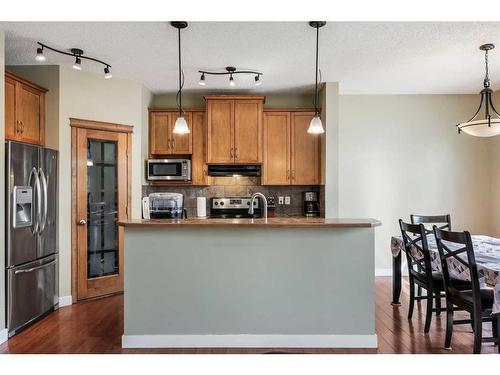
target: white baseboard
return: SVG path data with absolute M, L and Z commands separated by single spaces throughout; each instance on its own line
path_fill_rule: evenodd
M 0 330 L 0 345 L 8 340 L 8 332 L 7 328 Z
M 72 296 L 70 295 L 68 296 L 60 296 L 59 299 L 59 307 L 62 307 L 72 305 Z
M 122 335 L 122 348 L 188 348 L 211 347 L 256 347 L 261 348 L 265 347 L 284 348 L 371 348 L 377 348 L 377 335 L 278 335 L 250 335 L 243 334 L 241 335 Z

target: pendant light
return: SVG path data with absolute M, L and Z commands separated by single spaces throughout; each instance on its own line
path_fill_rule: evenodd
M 312 27 L 316 29 L 316 54 L 315 77 L 315 92 L 314 99 L 315 115 L 311 121 L 309 127 L 307 131 L 308 133 L 317 134 L 321 134 L 325 132 L 320 116 L 318 105 L 318 98 L 319 94 L 318 89 L 318 66 L 319 44 L 319 28 L 323 27 L 327 23 L 324 21 L 312 21 L 308 23 Z
M 184 82 L 183 74 L 181 64 L 181 30 L 188 26 L 187 22 L 183 21 L 174 21 L 170 23 L 173 27 L 178 29 L 178 53 L 179 63 L 178 67 L 179 89 L 177 95 L 178 96 L 179 116 L 176 120 L 172 131 L 176 134 L 186 134 L 190 132 L 188 125 L 184 117 L 182 106 L 182 89 Z
M 488 51 L 489 51 L 495 48 L 494 44 L 490 43 L 479 46 L 479 49 L 485 52 L 485 77 L 483 83 L 483 89 L 480 93 L 480 103 L 478 108 L 474 115 L 468 121 L 457 125 L 459 134 L 463 131 L 464 132 L 470 135 L 480 137 L 492 137 L 500 134 L 500 115 L 494 107 L 492 100 L 492 95 L 493 91 L 490 86 L 488 59 Z M 484 119 L 478 117 L 484 104 Z

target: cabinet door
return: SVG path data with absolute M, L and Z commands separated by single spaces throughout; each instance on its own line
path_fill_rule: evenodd
M 234 128 L 233 124 L 234 112 L 234 102 L 231 100 L 215 100 L 207 102 L 207 163 L 232 163 L 234 160 Z
M 184 155 L 192 153 L 192 120 L 191 113 L 187 112 L 184 115 L 186 121 L 191 132 L 187 134 L 177 134 L 173 133 L 174 124 L 179 114 L 174 112 L 171 116 L 171 122 L 170 137 L 171 141 L 170 148 L 170 154 L 182 154 Z
M 234 104 L 234 157 L 236 163 L 258 163 L 262 162 L 262 101 L 258 100 L 236 100 Z
M 15 82 L 6 76 L 5 81 L 5 138 L 8 140 L 16 140 L 18 134 L 19 128 L 17 124 L 15 109 L 15 96 L 16 86 Z
M 193 142 L 192 165 L 192 185 L 208 185 L 208 173 L 206 163 L 206 131 L 205 112 L 192 112 L 192 132 Z
M 167 112 L 150 112 L 149 127 L 150 154 L 155 155 L 164 155 L 170 153 L 170 146 L 171 144 L 169 128 L 171 120 L 171 113 Z
M 310 122 L 314 115 L 314 112 L 303 112 L 301 113 L 292 113 L 291 118 L 291 180 L 293 185 L 313 185 L 320 184 L 320 146 L 321 136 L 307 133 Z
M 264 114 L 263 139 L 263 168 L 262 185 L 286 185 L 290 184 L 290 118 L 290 112 L 270 112 Z
M 21 83 L 16 84 L 16 115 L 20 129 L 20 136 L 18 139 L 24 142 L 39 144 L 43 143 L 42 137 L 44 125 L 44 105 L 43 94 L 32 88 Z

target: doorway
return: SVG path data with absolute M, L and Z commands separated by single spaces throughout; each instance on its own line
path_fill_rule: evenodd
M 123 228 L 118 225 L 119 221 L 129 218 L 130 212 L 131 138 L 132 126 L 76 119 L 69 119 L 72 130 L 72 295 L 74 301 L 123 292 Z

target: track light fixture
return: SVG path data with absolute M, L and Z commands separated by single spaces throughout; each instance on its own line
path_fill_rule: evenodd
M 105 66 L 104 71 L 104 78 L 107 79 L 112 78 L 112 74 L 110 72 L 111 65 L 105 62 L 98 59 L 87 56 L 84 56 L 84 51 L 78 48 L 74 48 L 70 49 L 70 52 L 67 52 L 50 47 L 40 42 L 37 42 L 38 45 L 37 50 L 37 54 L 35 58 L 36 61 L 46 61 L 46 57 L 43 53 L 44 49 L 47 49 L 54 52 L 65 55 L 75 57 L 75 62 L 72 67 L 76 70 L 82 70 L 82 59 L 84 59 L 96 62 Z
M 46 60 L 46 58 L 43 54 L 43 47 L 39 47 L 38 49 L 37 47 L 37 54 L 35 58 L 36 61 L 42 62 Z
M 250 74 L 255 75 L 255 86 L 261 86 L 262 82 L 259 77 L 263 75 L 262 72 L 246 70 L 237 70 L 235 67 L 230 66 L 226 67 L 224 72 L 214 72 L 199 70 L 199 73 L 201 73 L 201 77 L 198 85 L 206 86 L 205 74 L 210 75 L 229 75 L 229 85 L 233 88 L 236 84 L 233 75 L 238 74 Z

